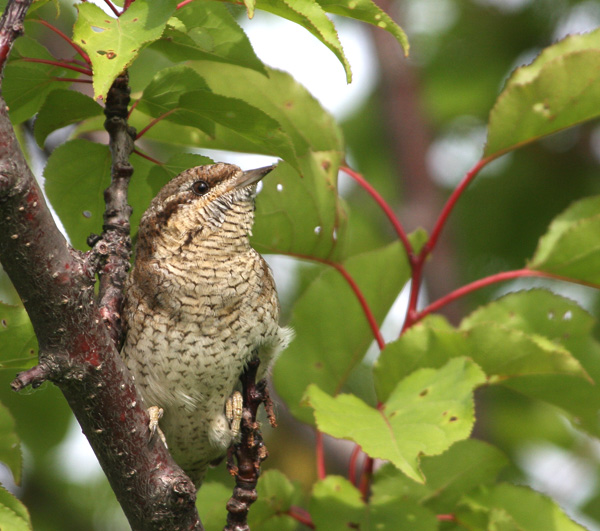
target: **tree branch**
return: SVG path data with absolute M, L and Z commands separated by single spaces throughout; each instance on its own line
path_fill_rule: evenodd
M 260 362 L 258 358 L 254 358 L 248 365 L 241 377 L 243 389 L 244 405 L 241 430 L 241 440 L 231 449 L 228 458 L 230 470 L 236 479 L 236 485 L 232 496 L 227 503 L 228 516 L 225 531 L 251 531 L 246 521 L 250 506 L 257 498 L 256 487 L 260 473 L 261 462 L 268 457 L 268 453 L 264 445 L 259 425 L 256 419 L 257 411 L 260 404 L 264 403 L 271 425 L 275 427 L 275 421 L 272 410 L 272 403 L 269 398 L 266 386 L 266 379 L 255 383 L 257 370 Z M 231 463 L 232 454 L 236 456 L 238 463 L 237 467 Z
M 115 345 L 114 328 L 109 332 L 94 293 L 95 276 L 92 260 L 69 245 L 56 226 L 41 191 L 24 158 L 10 122 L 6 104 L 0 96 L 0 261 L 22 299 L 33 325 L 40 347 L 38 366 L 17 376 L 12 387 L 19 390 L 28 385 L 38 385 L 46 379 L 53 381 L 62 391 L 91 445 L 134 531 L 185 530 L 203 530 L 195 506 L 195 490 L 191 482 L 174 462 L 159 438 L 150 438 L 147 413 Z M 22 31 L 22 23 L 30 0 L 11 0 L 0 22 L 0 67 L 2 67 L 15 39 Z M 129 213 L 123 206 L 122 183 L 118 183 L 108 203 L 116 206 L 114 214 L 109 208 L 105 222 L 109 229 L 122 234 L 130 229 L 121 222 L 122 213 Z M 119 255 L 112 270 L 103 273 L 125 275 L 122 265 L 123 256 Z M 110 257 L 105 264 L 113 264 Z
M 129 161 L 129 156 L 133 153 L 136 130 L 128 125 L 128 109 L 130 89 L 128 85 L 128 75 L 126 71 L 115 80 L 108 93 L 104 113 L 106 117 L 104 125 L 109 134 L 109 144 L 112 156 L 111 183 L 104 193 L 106 207 L 104 214 L 103 234 L 100 238 L 92 236 L 89 242 L 94 247 L 90 256 L 91 263 L 101 263 L 98 273 L 100 279 L 99 298 L 102 315 L 115 343 L 119 345 L 121 338 L 121 314 L 124 282 L 130 265 L 129 261 L 131 254 L 130 223 L 129 221 L 132 210 L 127 201 L 128 187 L 134 169 Z

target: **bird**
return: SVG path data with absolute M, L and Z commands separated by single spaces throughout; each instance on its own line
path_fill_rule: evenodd
M 187 169 L 172 179 L 158 192 L 143 215 L 139 224 L 134 263 L 125 283 L 122 317 L 124 334 L 121 354 L 149 411 L 153 431 L 157 426 L 174 459 L 199 488 L 209 465 L 223 459 L 238 434 L 241 414 L 240 377 L 248 363 L 257 357 L 260 361 L 258 379 L 265 376 L 279 353 L 288 345 L 293 335 L 291 329 L 279 325 L 279 301 L 272 273 L 266 261 L 250 244 L 258 182 L 276 167 L 269 166 L 244 172 L 234 164 L 218 163 Z

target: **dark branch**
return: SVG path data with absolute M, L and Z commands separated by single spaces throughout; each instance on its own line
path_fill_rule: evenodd
M 258 407 L 264 403 L 271 425 L 276 425 L 272 410 L 272 403 L 269 397 L 266 386 L 266 379 L 255 383 L 256 375 L 260 361 L 256 357 L 248 366 L 241 377 L 244 399 L 244 404 L 240 442 L 235 444 L 231 450 L 228 460 L 231 473 L 235 475 L 236 483 L 233 493 L 227 504 L 228 513 L 226 526 L 223 531 L 250 531 L 247 521 L 250 505 L 256 501 L 257 497 L 256 487 L 260 473 L 260 464 L 269 456 L 263 441 L 259 424 L 256 419 Z M 233 454 L 237 460 L 237 466 L 233 466 L 232 459 Z
M 134 149 L 135 129 L 129 126 L 127 121 L 130 89 L 128 85 L 128 76 L 126 71 L 114 81 L 108 93 L 104 112 L 106 117 L 105 128 L 109 134 L 109 143 L 112 156 L 111 183 L 104 193 L 106 208 L 104 214 L 103 235 L 92 240 L 93 249 L 90 257 L 91 263 L 99 263 L 100 267 L 98 272 L 100 280 L 99 299 L 103 319 L 107 326 L 115 344 L 119 345 L 121 338 L 121 312 L 123 300 L 123 289 L 128 270 L 131 253 L 130 224 L 129 220 L 132 210 L 128 203 L 127 196 L 129 183 L 134 170 L 128 159 Z
M 95 276 L 94 261 L 69 245 L 56 226 L 41 191 L 22 154 L 9 118 L 6 104 L 0 96 L 0 260 L 21 298 L 32 322 L 40 346 L 39 365 L 17 376 L 12 387 L 19 390 L 28 385 L 37 385 L 46 379 L 55 383 L 62 391 L 91 445 L 134 531 L 185 530 L 203 530 L 195 506 L 195 490 L 191 482 L 174 462 L 159 438 L 150 438 L 147 414 L 131 378 L 116 348 L 114 327 L 109 331 L 94 293 Z M 29 1 L 11 0 L 0 22 L 0 67 L 5 60 L 20 30 Z M 108 230 L 122 235 L 116 242 L 128 241 L 129 226 L 120 222 L 124 213 L 129 214 L 122 190 L 127 187 L 119 181 L 109 202 L 115 209 L 106 213 Z M 106 259 L 104 274 L 117 272 L 121 283 L 126 271 L 128 249 L 114 260 Z M 126 165 L 115 164 L 116 181 L 130 178 L 120 173 Z M 104 298 L 113 292 L 109 289 L 104 289 Z
M 23 33 L 24 29 L 23 22 L 27 11 L 33 0 L 14 0 L 7 5 L 0 21 L 0 75 L 2 74 L 6 61 L 9 55 L 15 40 Z

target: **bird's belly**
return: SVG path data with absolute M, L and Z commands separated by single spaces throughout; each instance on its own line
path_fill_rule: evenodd
M 164 410 L 160 425 L 175 460 L 189 473 L 195 468 L 199 470 L 198 474 L 202 475 L 208 463 L 223 456 L 233 437 L 228 422 L 224 415 L 225 404 L 237 385 L 243 369 L 258 347 L 260 339 L 265 333 L 249 325 L 250 320 L 240 317 L 222 326 L 217 326 L 217 319 L 204 318 L 201 323 L 177 321 L 166 324 L 152 322 L 153 318 L 147 315 L 134 346 L 124 345 L 123 355 L 147 407 L 158 406 Z

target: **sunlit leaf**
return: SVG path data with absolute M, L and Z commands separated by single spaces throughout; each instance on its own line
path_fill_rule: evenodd
M 319 430 L 336 437 L 355 441 L 370 457 L 388 460 L 414 481 L 423 482 L 425 478 L 419 467 L 419 458 L 423 455 L 437 455 L 448 449 L 453 443 L 470 435 L 474 421 L 473 389 L 485 382 L 485 375 L 477 365 L 463 358 L 455 358 L 440 369 L 419 369 L 400 382 L 380 409 L 369 406 L 355 396 L 343 394 L 333 398 L 314 385 L 309 386 L 304 400 L 314 409 L 315 419 Z
M 401 27 L 397 25 L 391 17 L 376 4 L 370 0 L 351 0 L 347 1 L 335 0 L 316 0 L 324 10 L 330 13 L 344 16 L 365 22 L 387 31 L 394 36 L 403 49 L 405 54 L 408 55 L 409 45 L 407 36 Z
M 581 327 L 588 328 L 589 316 L 579 309 L 570 308 L 573 304 L 558 296 L 541 290 L 509 295 L 482 308 L 465 318 L 458 329 L 454 328 L 441 316 L 429 316 L 421 322 L 407 330 L 400 339 L 388 344 L 377 361 L 374 368 L 376 389 L 380 400 L 385 400 L 400 379 L 420 367 L 439 367 L 452 358 L 466 356 L 474 360 L 486 373 L 492 382 L 520 376 L 536 374 L 560 374 L 590 379 L 590 375 L 580 358 L 580 349 L 572 351 L 561 343 L 561 334 L 581 334 Z M 560 316 L 567 312 L 575 318 L 556 329 L 561 317 L 552 320 L 544 327 L 548 315 L 561 312 Z M 517 327 L 518 322 L 531 323 L 528 327 Z
M 600 284 L 600 196 L 592 196 L 572 204 L 569 208 L 554 219 L 545 235 L 540 238 L 536 251 L 529 266 L 530 268 L 553 273 L 575 279 Z
M 571 36 L 547 49 L 533 64 L 517 70 L 507 82 L 490 114 L 487 144 L 484 152 L 485 156 L 496 156 L 524 144 L 574 125 L 594 118 L 600 115 L 597 103 L 600 96 L 600 81 L 595 73 L 600 67 L 600 30 L 588 34 Z
M 0 487 L 0 529 L 11 531 L 30 531 L 33 529 L 27 508 L 14 496 L 2 487 Z
M 162 38 L 153 44 L 153 49 L 159 50 L 176 63 L 192 60 L 207 60 L 234 64 L 244 67 L 253 69 L 266 75 L 265 67 L 256 55 L 248 38 L 226 6 L 218 2 L 206 1 L 189 3 L 174 14 L 175 18 L 170 20 Z
M 278 392 L 295 416 L 307 422 L 312 421 L 309 409 L 300 407 L 300 401 L 307 386 L 314 382 L 323 390 L 331 394 L 336 394 L 343 390 L 351 372 L 362 360 L 374 336 L 358 299 L 345 278 L 333 267 L 324 271 L 304 292 L 295 305 L 291 322 L 297 337 L 282 354 L 274 370 L 274 379 Z M 360 288 L 377 322 L 381 323 L 409 276 L 408 261 L 401 245 L 396 243 L 387 247 L 352 257 L 344 263 L 344 267 Z
M 391 464 L 386 464 L 374 473 L 371 503 L 387 505 L 406 498 L 423 505 L 438 514 L 454 512 L 457 502 L 466 494 L 485 485 L 490 485 L 495 483 L 499 474 L 509 463 L 505 455 L 493 446 L 475 439 L 467 439 L 454 443 L 444 454 L 433 456 L 424 456 L 421 460 L 421 469 L 426 479 L 424 484 L 416 484 Z
M 181 95 L 179 106 L 186 114 L 190 125 L 199 120 L 210 120 L 230 129 L 240 136 L 246 137 L 254 143 L 262 146 L 271 154 L 282 158 L 296 168 L 299 168 L 294 148 L 291 141 L 284 128 L 274 119 L 259 109 L 240 99 L 227 97 L 204 90 L 198 90 Z
M 103 111 L 102 107 L 88 96 L 72 90 L 59 89 L 51 92 L 47 97 L 39 111 L 35 123 L 34 133 L 37 143 L 42 147 L 47 136 L 53 131 L 93 116 L 101 115 Z
M 105 99 L 109 88 L 116 77 L 130 65 L 143 47 L 160 38 L 168 20 L 176 6 L 176 0 L 166 0 L 158 3 L 138 2 L 132 3 L 127 10 L 118 18 L 114 18 L 92 3 L 77 3 L 78 15 L 74 28 L 73 40 L 84 49 L 90 58 L 94 74 L 93 83 L 95 98 Z
M 257 0 L 256 7 L 292 21 L 300 25 L 309 31 L 334 53 L 344 68 L 346 75 L 346 79 L 349 84 L 352 80 L 352 75 L 350 65 L 345 55 L 334 25 L 328 17 L 322 7 L 314 0 Z
M 302 258 L 335 259 L 341 257 L 346 236 L 346 212 L 336 190 L 336 169 L 339 162 L 337 152 L 321 152 L 306 161 L 315 163 L 304 171 L 302 176 L 284 161 L 263 181 L 263 188 L 257 199 L 256 221 L 253 231 L 252 244 L 259 252 L 285 254 Z

